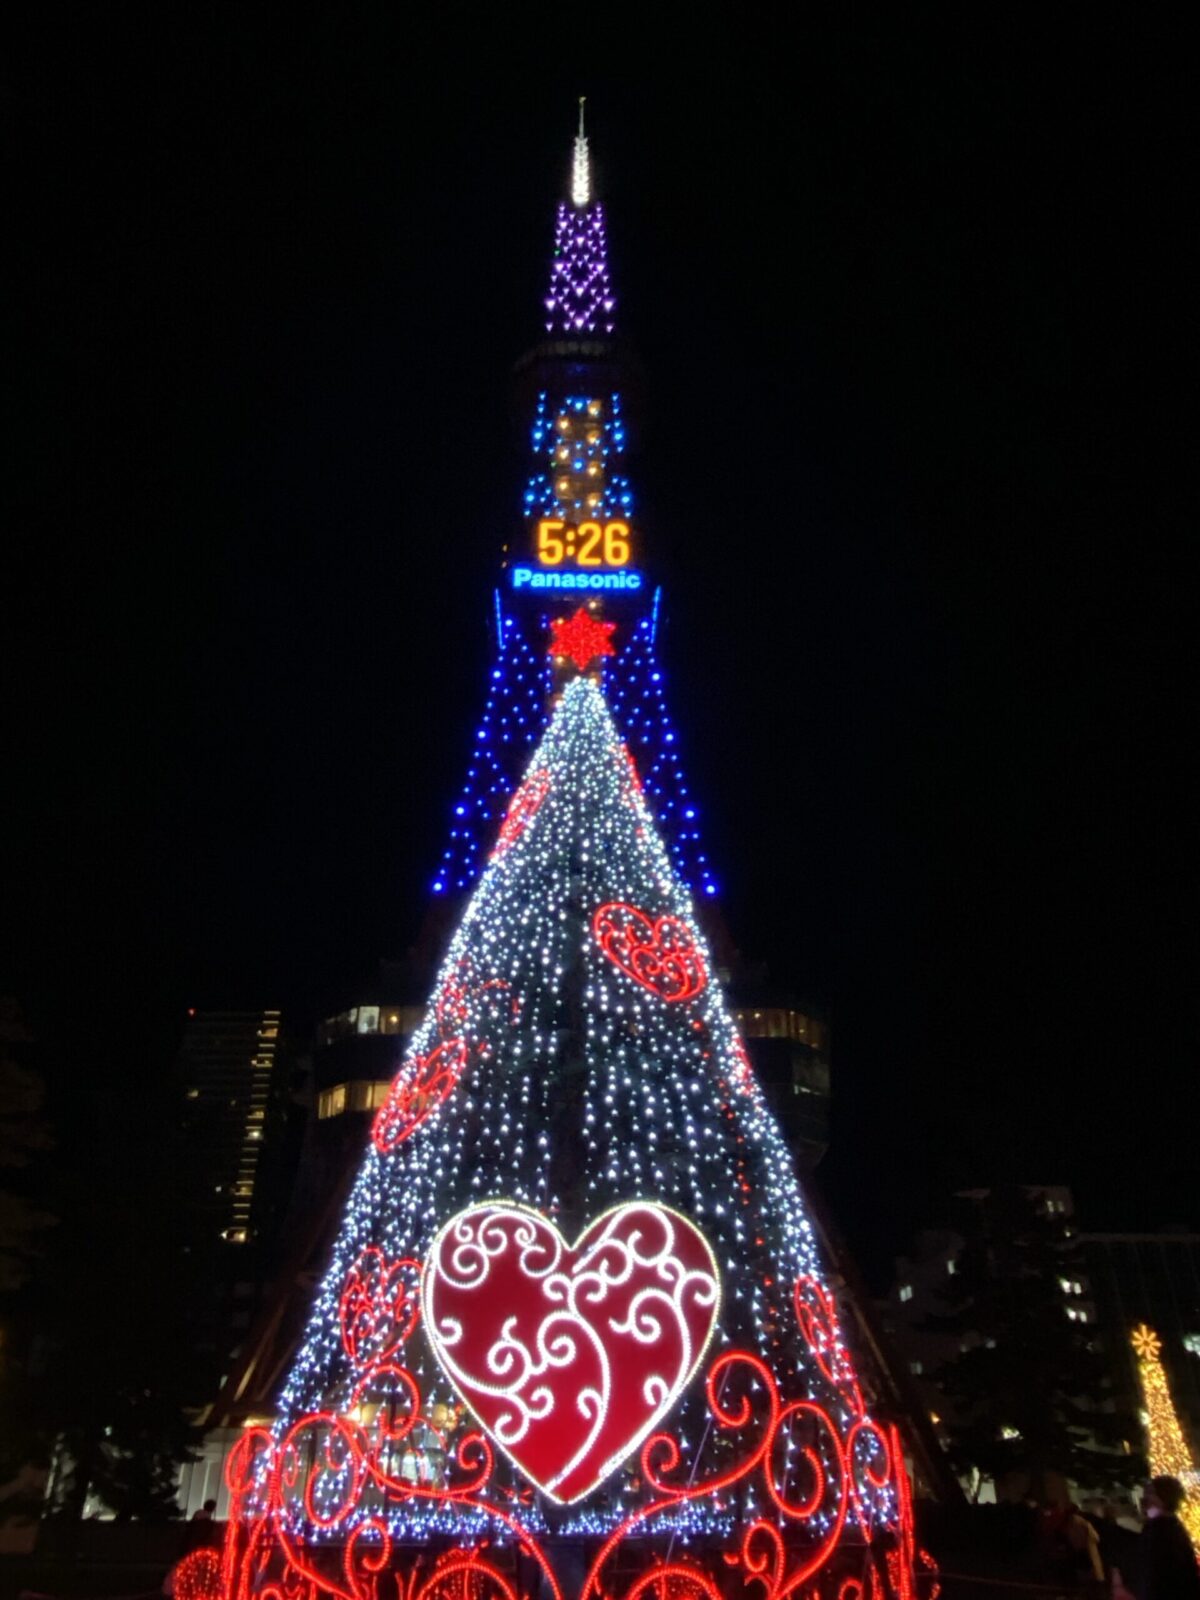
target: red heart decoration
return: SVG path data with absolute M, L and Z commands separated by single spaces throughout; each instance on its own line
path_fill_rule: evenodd
M 836 1305 L 824 1284 L 811 1274 L 803 1274 L 797 1279 L 794 1289 L 794 1303 L 800 1330 L 825 1377 L 842 1392 L 843 1397 L 857 1415 L 864 1414 L 864 1406 L 852 1363 L 843 1342 Z
M 717 1319 L 721 1287 L 717 1263 L 704 1236 L 687 1218 L 656 1202 L 633 1200 L 597 1217 L 570 1247 L 554 1224 L 537 1212 L 513 1203 L 491 1202 L 465 1209 L 442 1228 L 432 1245 L 423 1273 L 422 1296 L 426 1330 L 442 1368 L 495 1442 L 536 1486 L 558 1503 L 576 1502 L 596 1488 L 633 1452 L 674 1405 L 701 1360 Z
M 467 1047 L 461 1038 L 442 1042 L 426 1056 L 416 1056 L 401 1069 L 393 1083 L 387 1099 L 380 1108 L 372 1126 L 372 1138 L 380 1154 L 389 1154 L 410 1136 L 425 1118 L 452 1093 L 466 1065 Z
M 687 924 L 677 916 L 665 915 L 653 919 L 637 907 L 624 902 L 610 902 L 599 907 L 593 916 L 593 933 L 604 955 L 624 972 L 664 1001 L 677 1002 L 693 999 L 707 984 L 706 965 Z
M 530 774 L 513 795 L 490 858 L 493 862 L 500 858 L 516 841 L 530 824 L 548 794 L 552 782 L 549 770 L 542 768 Z
M 378 1246 L 370 1246 L 363 1250 L 346 1275 L 339 1302 L 339 1320 L 343 1347 L 351 1362 L 360 1369 L 372 1368 L 382 1363 L 406 1341 L 419 1316 L 419 1301 L 416 1293 L 421 1265 L 410 1258 L 389 1259 Z

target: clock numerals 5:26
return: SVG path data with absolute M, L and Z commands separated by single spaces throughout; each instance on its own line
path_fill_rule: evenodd
M 559 519 L 541 519 L 537 526 L 537 560 L 542 566 L 558 566 L 565 561 L 583 567 L 620 567 L 628 563 L 631 553 L 630 530 L 628 522 L 612 521 L 602 524 L 596 521 L 585 521 L 574 527 Z

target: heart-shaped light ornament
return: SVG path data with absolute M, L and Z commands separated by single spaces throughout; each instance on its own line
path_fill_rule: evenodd
M 421 1285 L 425 1328 L 444 1371 L 492 1439 L 530 1481 L 557 1503 L 577 1502 L 603 1483 L 672 1409 L 702 1359 L 716 1323 L 720 1299 L 719 1269 L 709 1244 L 691 1220 L 654 1201 L 632 1201 L 615 1207 L 590 1223 L 572 1246 L 541 1213 L 514 1203 L 490 1202 L 464 1209 L 440 1230 L 427 1257 Z
M 691 1000 L 701 993 L 707 982 L 707 970 L 703 956 L 684 920 L 668 913 L 654 918 L 636 906 L 623 902 L 609 902 L 598 907 L 593 916 L 593 935 L 606 958 L 664 1002 L 672 1003 Z

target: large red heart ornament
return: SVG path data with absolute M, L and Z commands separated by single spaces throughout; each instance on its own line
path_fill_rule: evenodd
M 593 933 L 604 955 L 615 965 L 665 1002 L 677 1002 L 695 998 L 707 984 L 707 969 L 687 923 L 671 914 L 653 919 L 639 908 L 625 902 L 611 902 L 601 905 L 593 915 Z
M 601 1484 L 639 1445 L 673 1407 L 704 1354 L 717 1318 L 721 1291 L 717 1263 L 704 1236 L 689 1219 L 656 1202 L 633 1200 L 595 1218 L 571 1247 L 552 1222 L 531 1208 L 492 1201 L 463 1210 L 440 1230 L 427 1257 L 421 1284 L 425 1327 L 442 1368 L 493 1439 L 526 1477 L 557 1503 L 577 1502 Z

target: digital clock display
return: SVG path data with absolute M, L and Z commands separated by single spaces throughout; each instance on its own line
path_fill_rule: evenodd
M 540 566 L 550 568 L 565 566 L 598 569 L 627 567 L 631 558 L 631 531 L 628 522 L 587 520 L 574 525 L 562 519 L 542 518 L 536 525 L 536 560 Z

